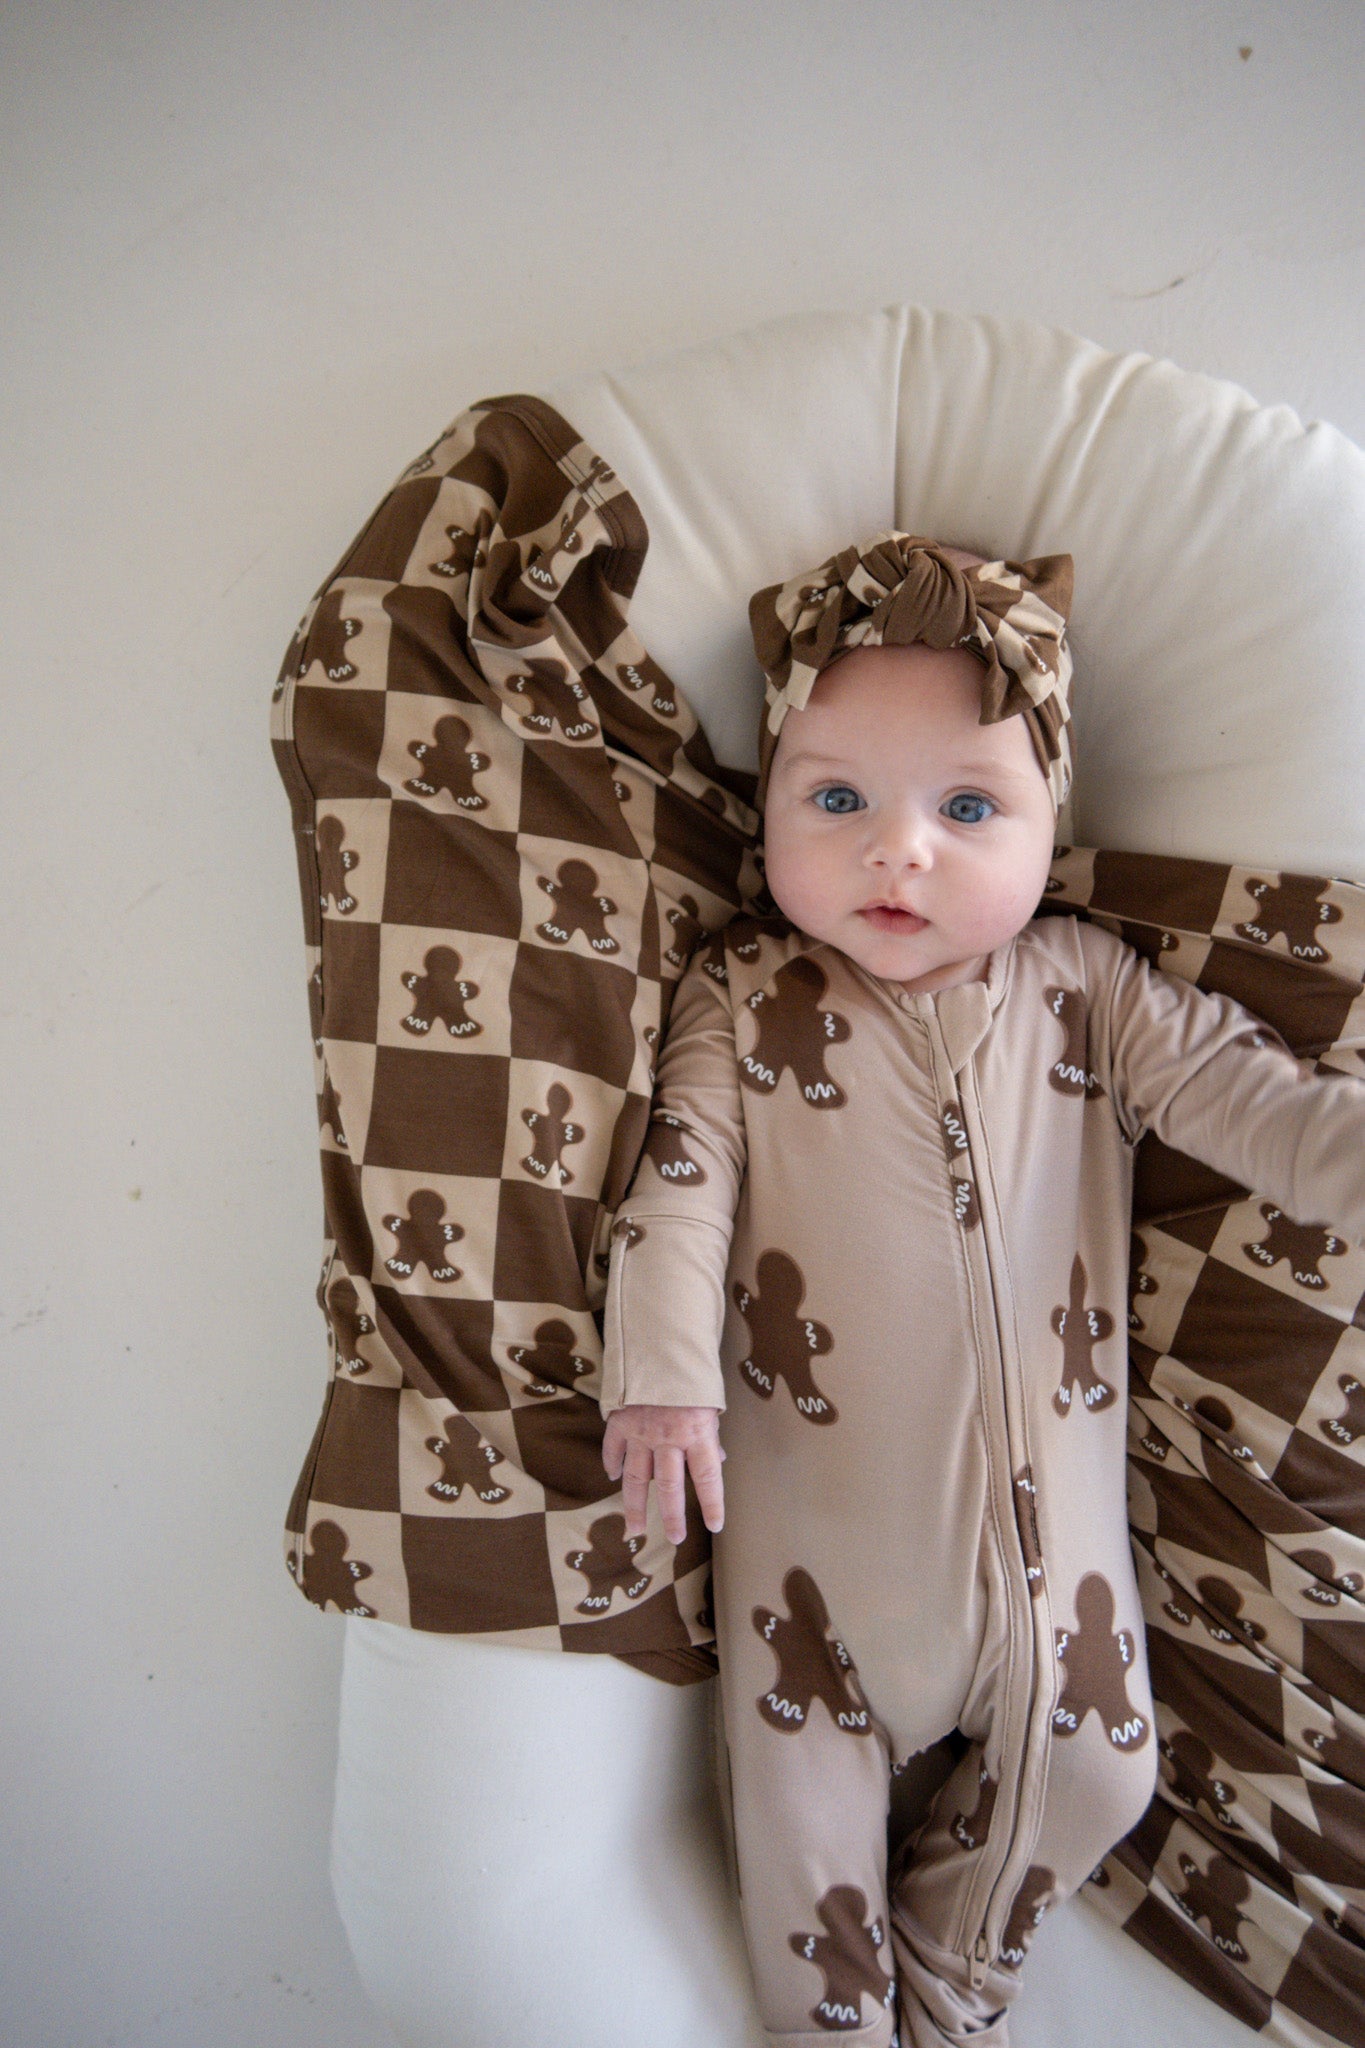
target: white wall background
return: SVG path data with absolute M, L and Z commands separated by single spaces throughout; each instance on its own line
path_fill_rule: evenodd
M 0 18 L 0 182 L 3 691 L 3 1197 L 0 1770 L 9 1841 L 0 1855 L 0 2034 L 24 2048 L 380 2048 L 388 2036 L 364 2009 L 326 1893 L 325 1852 L 338 1626 L 305 1608 L 279 1564 L 278 1524 L 324 1388 L 323 1330 L 312 1301 L 320 1216 L 297 892 L 285 802 L 265 744 L 268 691 L 297 612 L 394 474 L 462 405 L 821 306 L 860 310 L 899 300 L 1037 319 L 1227 377 L 1365 439 L 1360 315 L 1365 304 L 1365 11 L 1356 0 L 1153 0 L 1119 11 L 1098 0 L 498 0 L 209 0 L 209 5 L 51 1 Z

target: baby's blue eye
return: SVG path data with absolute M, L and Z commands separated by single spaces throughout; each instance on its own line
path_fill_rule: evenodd
M 981 823 L 994 813 L 996 806 L 988 799 L 976 793 L 960 793 L 948 800 L 942 808 L 945 814 L 954 822 L 971 825 Z
M 847 785 L 832 785 L 815 792 L 814 801 L 818 807 L 830 814 L 844 814 L 863 808 L 863 801 L 857 791 Z

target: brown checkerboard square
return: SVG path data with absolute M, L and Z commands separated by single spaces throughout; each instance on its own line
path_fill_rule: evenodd
M 571 1071 L 593 1075 L 622 1090 L 630 1085 L 636 1058 L 636 1041 L 631 1019 L 637 980 L 631 970 L 604 959 L 587 959 L 539 944 L 520 946 L 509 990 L 512 1055 L 531 1061 L 551 1061 Z
M 389 793 L 377 773 L 384 728 L 384 695 L 379 691 L 338 690 L 329 685 L 298 687 L 293 700 L 294 745 L 299 755 L 307 761 L 310 780 L 320 803 L 337 799 L 385 796 Z
M 508 1106 L 508 1061 L 474 1052 L 431 1054 L 425 1051 L 380 1045 L 376 1055 L 372 1106 L 364 1156 L 366 1166 L 391 1166 L 412 1172 L 462 1176 L 496 1176 L 500 1171 Z
M 382 913 L 385 922 L 444 928 L 457 935 L 463 931 L 478 931 L 515 939 L 521 928 L 520 862 L 514 841 L 463 816 L 433 813 L 413 799 L 394 802 L 390 830 L 388 868 Z
M 544 1514 L 534 1513 L 508 1519 L 404 1515 L 401 1526 L 402 1560 L 410 1591 L 412 1626 L 441 1633 L 475 1634 L 531 1628 L 559 1622 L 559 1614 L 546 1549 Z

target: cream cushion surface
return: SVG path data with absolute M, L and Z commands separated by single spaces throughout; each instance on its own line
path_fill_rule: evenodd
M 1117 355 L 1051 328 L 900 307 L 868 316 L 802 315 L 631 370 L 576 380 L 544 394 L 621 473 L 644 513 L 652 541 L 632 610 L 636 630 L 689 696 L 722 760 L 753 767 L 760 683 L 746 628 L 750 592 L 891 525 L 1016 558 L 1063 550 L 1077 558 L 1073 630 L 1077 779 L 1070 835 L 1085 845 L 1274 864 L 1328 875 L 1365 876 L 1365 823 L 1358 797 L 1365 757 L 1365 455 L 1328 425 L 1303 425 L 1287 407 L 1262 407 L 1235 386 L 1139 355 Z

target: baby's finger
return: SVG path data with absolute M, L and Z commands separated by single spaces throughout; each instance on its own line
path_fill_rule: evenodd
M 647 1525 L 647 1504 L 650 1479 L 654 1468 L 654 1455 L 648 1446 L 633 1439 L 628 1445 L 625 1453 L 622 1477 L 622 1500 L 627 1535 L 634 1536 L 645 1534 Z
M 675 1545 L 683 1541 L 686 1531 L 685 1488 L 685 1467 L 683 1453 L 677 1446 L 656 1446 L 654 1453 L 654 1476 L 659 1509 L 665 1535 Z
M 715 1440 L 691 1446 L 687 1454 L 688 1466 L 706 1527 L 715 1534 L 723 1527 L 724 1516 L 722 1462 L 725 1454 Z
M 602 1461 L 608 1477 L 615 1481 L 621 1478 L 625 1458 L 626 1438 L 614 1414 L 607 1418 L 602 1445 Z

